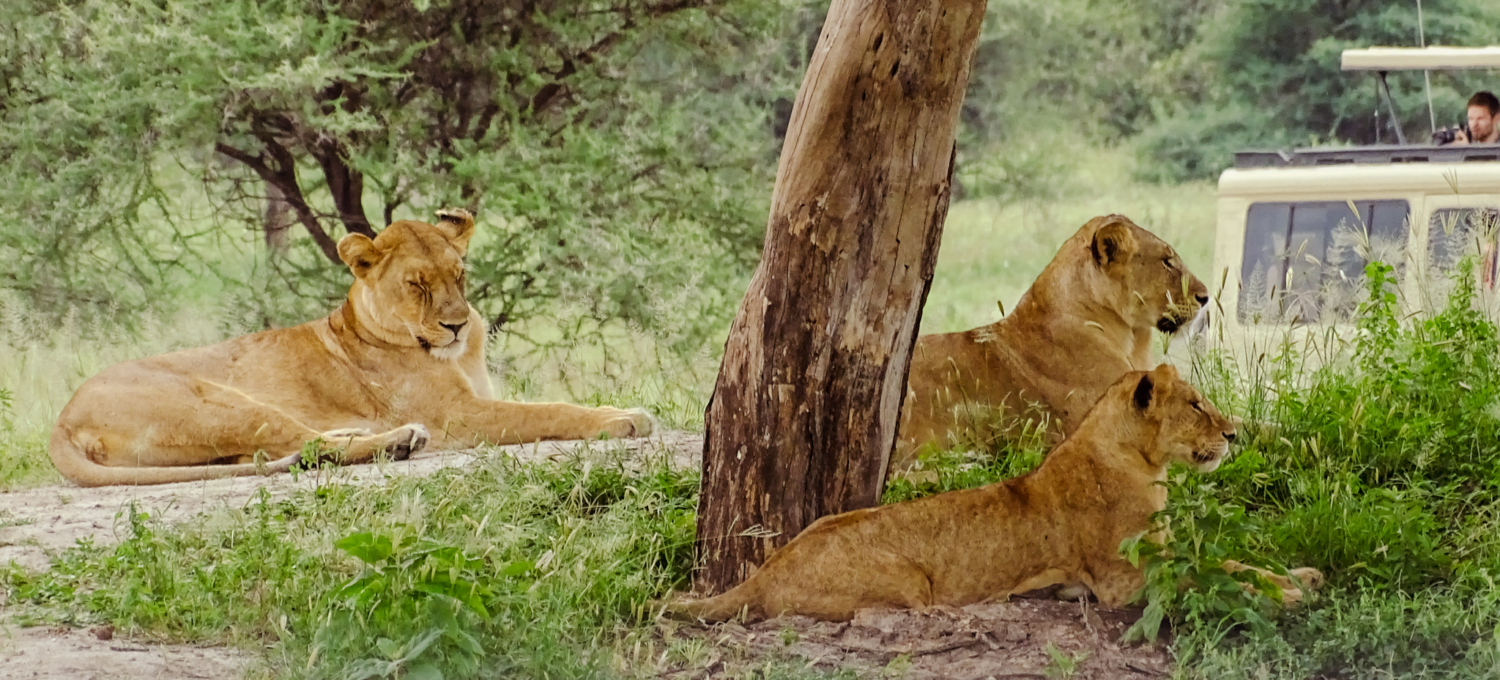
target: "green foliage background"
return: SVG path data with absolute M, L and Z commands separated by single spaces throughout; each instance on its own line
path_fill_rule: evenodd
M 241 326 L 284 325 L 316 316 L 340 297 L 347 278 L 331 247 L 346 232 L 372 233 L 395 218 L 426 218 L 448 204 L 476 208 L 485 229 L 471 259 L 475 301 L 497 330 L 525 333 L 529 319 L 566 317 L 564 340 L 619 322 L 660 334 L 681 352 L 713 344 L 758 253 L 780 136 L 827 0 L 621 0 L 613 2 L 449 0 L 403 3 L 384 0 L 17 0 L 0 6 L 0 261 L 0 286 L 36 310 L 126 321 L 196 298 L 227 299 Z M 1054 200 L 1068 191 L 1073 143 L 1133 146 L 1137 177 L 1167 182 L 1214 177 L 1238 147 L 1372 140 L 1373 80 L 1337 71 L 1337 53 L 1348 46 L 1416 44 L 1416 6 L 1405 0 L 1170 0 L 1150 3 L 994 1 L 990 4 L 962 117 L 960 194 L 1009 202 Z M 1500 6 L 1486 0 L 1429 0 L 1424 6 L 1427 43 L 1473 45 L 1500 43 Z M 1458 118 L 1468 92 L 1495 85 L 1493 72 L 1433 74 L 1439 123 Z M 1392 85 L 1410 138 L 1425 138 L 1426 117 L 1420 74 L 1397 74 Z

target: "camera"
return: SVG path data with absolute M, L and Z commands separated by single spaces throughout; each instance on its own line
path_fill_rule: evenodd
M 1431 136 L 1431 143 L 1434 145 L 1444 145 L 1453 143 L 1457 138 L 1457 134 L 1461 131 L 1467 138 L 1472 139 L 1471 135 L 1467 122 L 1465 121 L 1456 126 L 1442 128 L 1433 132 Z

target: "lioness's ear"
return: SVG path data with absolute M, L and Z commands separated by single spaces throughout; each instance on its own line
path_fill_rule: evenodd
M 357 277 L 363 277 L 380 259 L 380 253 L 372 239 L 361 234 L 352 233 L 343 237 L 338 244 L 338 252 L 341 259 Z
M 1112 219 L 1095 231 L 1091 245 L 1092 254 L 1096 264 L 1102 267 L 1124 260 L 1135 252 L 1137 244 L 1127 222 L 1116 219 Z
M 1162 363 L 1151 372 L 1155 377 L 1157 382 L 1164 384 L 1180 379 L 1180 374 L 1173 364 L 1166 363 Z
M 1149 372 L 1142 376 L 1133 393 L 1133 400 L 1136 407 L 1140 410 L 1144 411 L 1150 406 L 1153 396 L 1155 386 L 1152 378 L 1152 374 Z
M 459 250 L 461 255 L 466 254 L 469 241 L 474 232 L 475 224 L 473 213 L 461 208 L 447 208 L 437 212 L 439 219 L 437 226 L 441 228 L 446 232 L 451 243 Z

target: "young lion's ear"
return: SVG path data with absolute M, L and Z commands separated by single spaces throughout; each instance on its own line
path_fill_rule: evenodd
M 351 270 L 357 278 L 362 278 L 380 259 L 380 253 L 372 239 L 362 234 L 352 233 L 343 237 L 338 244 L 338 252 L 341 259 Z
M 1091 245 L 1091 251 L 1096 264 L 1101 267 L 1125 260 L 1135 252 L 1137 244 L 1128 220 L 1115 214 L 1104 218 L 1107 222 L 1095 231 Z
M 1149 407 L 1153 398 L 1155 385 L 1152 377 L 1152 373 L 1148 372 L 1142 376 L 1133 393 L 1133 400 L 1136 407 L 1140 410 L 1144 411 Z
M 473 214 L 467 210 L 460 208 L 447 208 L 437 212 L 439 219 L 437 226 L 447 232 L 450 242 L 459 250 L 461 255 L 466 254 L 469 242 L 474 232 L 475 222 Z

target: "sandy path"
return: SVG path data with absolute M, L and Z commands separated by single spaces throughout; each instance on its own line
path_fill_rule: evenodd
M 510 455 L 522 461 L 537 461 L 549 458 L 597 455 L 604 450 L 629 449 L 631 459 L 668 455 L 676 466 L 696 465 L 702 448 L 701 434 L 669 431 L 649 438 L 607 442 L 566 441 L 465 452 L 424 452 L 406 461 L 339 468 L 332 480 L 311 474 L 237 478 L 153 486 L 87 488 L 55 486 L 0 493 L 0 565 L 13 562 L 35 571 L 48 567 L 51 557 L 86 537 L 101 545 L 115 544 L 122 537 L 116 528 L 131 504 L 168 522 L 183 522 L 221 507 L 241 508 L 264 488 L 273 498 L 328 483 L 384 484 L 388 478 L 426 475 L 445 468 L 463 466 L 481 455 Z M 4 602 L 0 598 L 0 680 L 228 680 L 239 677 L 254 658 L 245 651 L 220 647 L 152 644 L 118 638 L 102 640 L 89 630 L 50 627 L 20 628 L 5 625 Z
M 146 645 L 118 639 L 102 640 L 89 630 L 51 627 L 15 628 L 0 626 L 0 678 L 7 680 L 220 680 L 238 677 L 250 660 L 244 652 L 218 647 L 197 647 L 185 645 Z
M 263 488 L 275 498 L 330 482 L 305 473 L 295 479 L 290 475 L 235 478 L 142 487 L 105 487 L 88 489 L 71 486 L 42 487 L 0 494 L 0 564 L 14 562 L 31 569 L 44 569 L 50 562 L 49 555 L 73 545 L 81 538 L 91 538 L 96 544 L 107 545 L 117 542 L 116 524 L 130 504 L 168 522 L 180 522 L 221 506 L 241 508 Z M 496 447 L 483 453 L 458 451 L 424 452 L 405 461 L 340 468 L 334 472 L 337 481 L 354 484 L 383 484 L 388 476 L 427 475 L 441 469 L 465 465 L 479 455 L 493 455 L 496 450 L 525 461 L 580 455 L 606 447 L 627 447 L 633 456 L 669 454 L 677 466 L 695 465 L 701 452 L 702 435 L 671 430 L 658 436 L 604 443 L 579 441 L 547 442 L 534 445 Z

